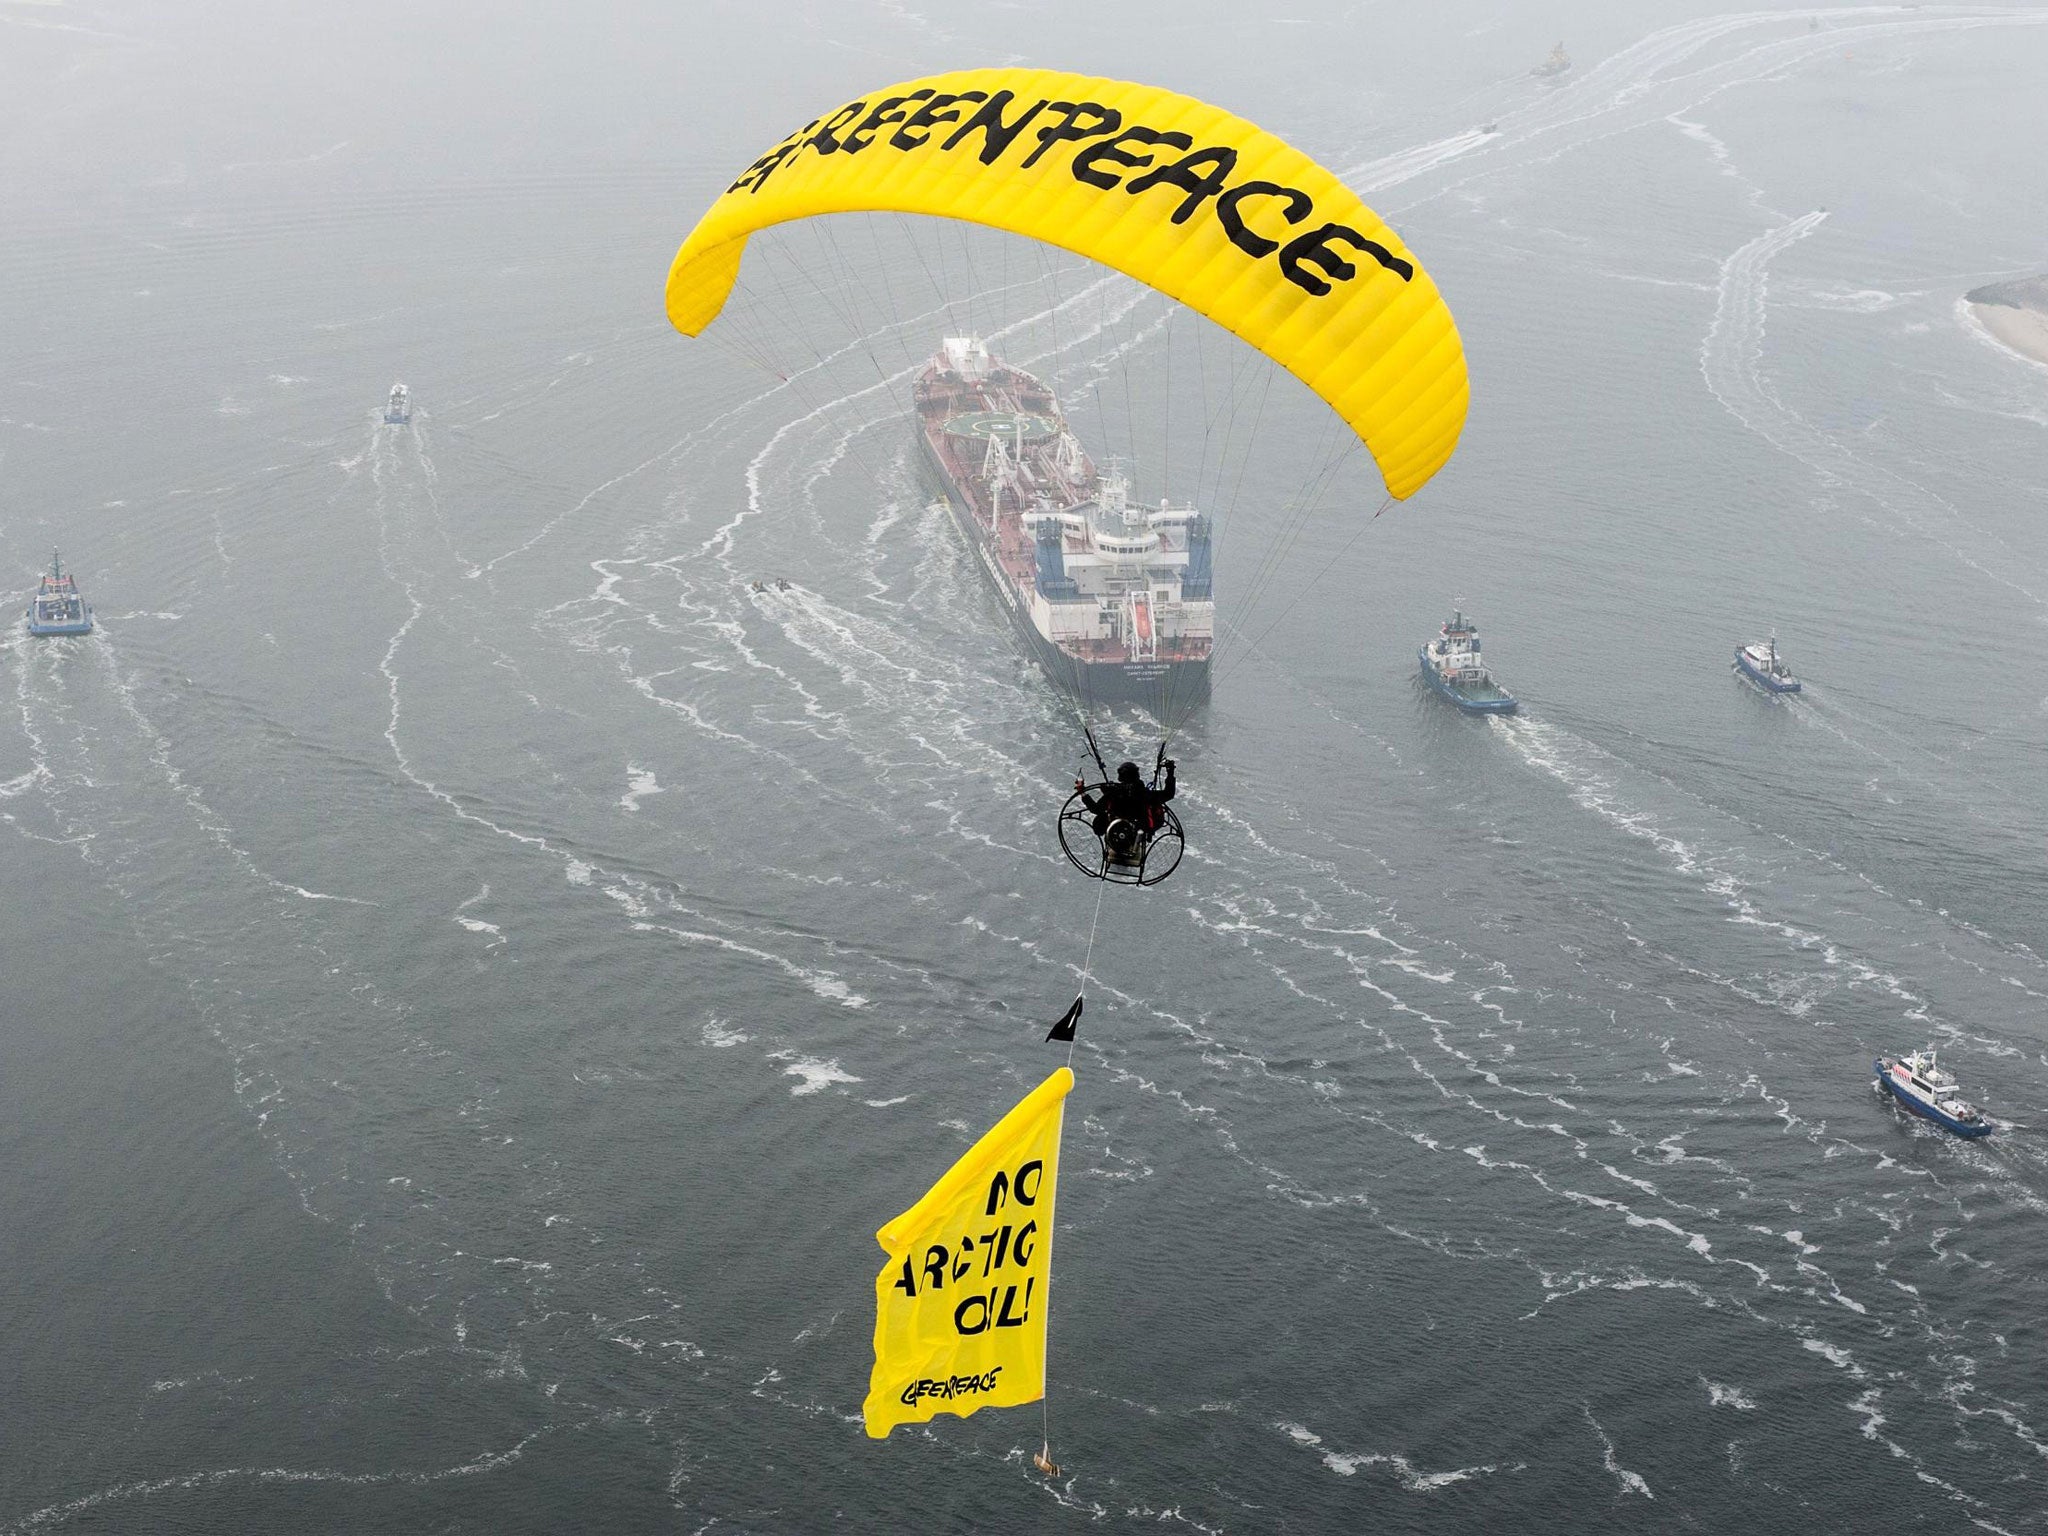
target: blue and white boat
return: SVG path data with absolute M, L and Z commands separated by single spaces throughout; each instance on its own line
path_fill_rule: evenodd
M 1878 1058 L 1874 1063 L 1878 1085 L 1912 1112 L 1937 1123 L 1961 1137 L 1974 1138 L 1990 1135 L 1992 1128 L 1979 1109 L 1962 1098 L 1955 1076 L 1938 1067 L 1934 1047 L 1896 1058 Z
M 51 572 L 43 576 L 27 611 L 27 632 L 34 636 L 67 636 L 88 634 L 93 628 L 92 609 L 78 593 L 74 577 L 62 569 L 59 557 L 54 552 Z
M 1496 684 L 1483 662 L 1476 626 L 1458 610 L 1442 625 L 1439 637 L 1425 644 L 1418 653 L 1422 677 L 1432 690 L 1469 713 L 1512 714 L 1519 708 L 1516 699 Z
M 1801 691 L 1801 684 L 1776 652 L 1774 632 L 1765 644 L 1752 644 L 1736 648 L 1734 666 L 1739 673 L 1771 693 L 1796 693 Z
M 383 418 L 386 424 L 405 424 L 410 422 L 412 411 L 408 387 L 403 383 L 393 383 Z

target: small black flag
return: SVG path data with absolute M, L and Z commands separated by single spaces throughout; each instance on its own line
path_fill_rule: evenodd
M 1076 1038 L 1076 1027 L 1084 1007 L 1083 998 L 1077 997 L 1065 1013 L 1053 1026 L 1046 1039 L 1050 1041 L 1073 1042 Z

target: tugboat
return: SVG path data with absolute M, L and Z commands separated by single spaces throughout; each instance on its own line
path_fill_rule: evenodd
M 1765 644 L 1738 647 L 1734 654 L 1734 668 L 1757 685 L 1774 694 L 1801 692 L 1802 685 L 1776 652 L 1774 632 Z
M 1540 79 L 1555 79 L 1561 77 L 1571 69 L 1571 62 L 1560 41 L 1556 44 L 1546 60 L 1531 70 L 1531 75 Z
M 1937 1123 L 1953 1133 L 1966 1138 L 1978 1138 L 1990 1135 L 1992 1128 L 1979 1109 L 1961 1098 L 1956 1077 L 1937 1066 L 1935 1049 L 1931 1046 L 1896 1059 L 1879 1058 L 1874 1062 L 1877 1084 L 1912 1112 Z
M 412 410 L 407 386 L 402 383 L 394 383 L 389 396 L 383 419 L 386 424 L 406 424 L 410 421 Z
M 67 636 L 88 634 L 93 628 L 92 608 L 79 596 L 73 575 L 63 571 L 59 557 L 54 552 L 51 573 L 44 575 L 27 611 L 27 632 L 34 636 Z
M 1422 679 L 1434 690 L 1467 713 L 1512 714 L 1518 709 L 1517 700 L 1494 682 L 1481 657 L 1481 647 L 1475 625 L 1458 610 L 1442 625 L 1439 638 L 1429 642 L 1418 651 Z

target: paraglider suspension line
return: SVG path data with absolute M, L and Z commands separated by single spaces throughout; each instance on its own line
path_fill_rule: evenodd
M 1374 521 L 1392 505 L 1394 497 L 1388 495 L 1370 519 L 1365 520 L 1337 552 L 1316 573 L 1309 581 L 1298 589 L 1286 606 L 1253 637 L 1244 641 L 1241 653 L 1216 681 L 1229 676 L 1249 654 L 1257 653 L 1259 642 L 1264 639 L 1350 550 L 1366 532 Z
M 1041 1452 L 1034 1462 L 1037 1468 L 1048 1477 L 1060 1476 L 1059 1466 L 1051 1459 L 1049 1419 L 1050 1381 L 1050 1331 L 1048 1325 L 1045 1342 L 1044 1381 L 1041 1396 L 1041 1421 L 1042 1439 Z M 1079 997 L 1084 999 L 1088 982 L 1092 975 L 1092 957 L 1107 882 L 1097 882 L 1097 895 L 1078 990 Z M 1076 1037 L 1070 1037 L 1066 1064 L 1070 1070 L 1077 1043 Z
M 1111 776 L 1090 728 L 1083 715 L 1082 721 L 1085 738 L 1103 781 L 1108 782 Z
M 1086 988 L 1092 976 L 1092 954 L 1095 942 L 1104 893 L 1107 889 L 1107 882 L 1097 882 L 1097 896 L 1078 990 L 1081 997 L 1085 998 Z M 1070 1068 L 1078 1039 L 1071 1039 L 1069 1043 L 1069 1050 L 1066 1063 Z

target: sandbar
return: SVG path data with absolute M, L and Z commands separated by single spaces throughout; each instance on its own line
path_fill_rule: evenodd
M 1964 295 L 1972 315 L 2000 345 L 2027 359 L 2048 367 L 2048 275 L 1987 285 Z

